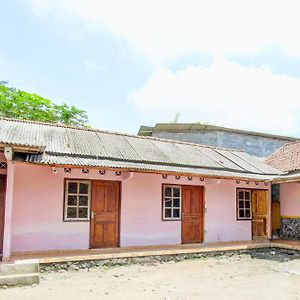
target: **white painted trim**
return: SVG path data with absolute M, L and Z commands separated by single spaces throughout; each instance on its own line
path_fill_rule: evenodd
M 180 221 L 182 218 L 181 214 L 182 210 L 182 187 L 179 185 L 163 185 L 163 202 L 162 220 L 165 221 Z M 165 209 L 171 209 L 172 216 L 173 214 L 173 208 L 174 210 L 173 203 L 173 188 L 178 188 L 179 190 L 179 217 L 165 217 Z M 165 189 L 167 188 L 171 188 L 171 197 L 166 197 L 171 199 L 172 206 L 170 207 L 165 207 Z
M 65 182 L 65 193 L 64 198 L 65 196 L 64 207 L 64 221 L 88 221 L 90 220 L 90 216 L 91 196 L 91 181 L 89 180 L 81 180 L 71 179 L 67 179 Z M 88 192 L 87 197 L 88 195 L 88 204 L 87 208 L 88 210 L 87 218 L 68 218 L 67 215 L 67 211 L 68 207 L 72 207 L 73 206 L 68 206 L 68 195 L 73 195 L 69 193 L 68 192 L 68 184 L 73 182 L 77 184 L 79 189 L 79 187 L 80 183 L 88 184 Z M 77 199 L 77 204 L 76 209 L 80 208 L 79 207 L 79 201 L 78 197 L 80 196 L 79 190 L 78 191 L 77 195 L 76 193 Z M 86 196 L 86 194 L 83 195 Z

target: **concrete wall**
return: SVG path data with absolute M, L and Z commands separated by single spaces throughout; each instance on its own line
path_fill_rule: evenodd
M 152 132 L 154 137 L 183 141 L 222 147 L 238 149 L 243 149 L 250 154 L 261 157 L 266 157 L 268 156 L 284 145 L 287 141 L 276 139 L 245 134 L 239 133 L 234 133 L 223 131 L 198 131 L 196 132 L 185 132 L 181 133 L 171 132 Z
M 267 188 L 263 183 L 256 185 L 251 181 L 249 185 L 243 182 L 238 184 L 232 180 L 206 179 L 202 181 L 196 177 L 190 181 L 185 177 L 181 177 L 178 181 L 173 175 L 164 180 L 159 174 L 124 173 L 120 176 L 116 176 L 114 172 L 107 171 L 105 175 L 100 175 L 97 170 L 90 170 L 90 174 L 83 174 L 80 169 L 73 169 L 71 173 L 64 173 L 63 169 L 58 169 L 58 173 L 53 174 L 51 167 L 45 166 L 37 166 L 15 165 L 15 180 L 13 196 L 12 241 L 12 251 L 25 251 L 71 249 L 89 249 L 89 222 L 63 222 L 64 178 L 110 180 L 122 180 L 121 205 L 121 246 L 168 244 L 181 244 L 181 221 L 162 221 L 161 217 L 162 209 L 162 184 L 203 185 L 205 190 L 205 204 L 206 208 L 205 221 L 205 242 L 243 240 L 251 240 L 251 221 L 236 221 L 236 188 L 240 187 L 255 188 Z

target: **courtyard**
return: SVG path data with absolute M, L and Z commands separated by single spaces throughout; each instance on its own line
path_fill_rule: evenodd
M 230 253 L 217 256 L 164 261 L 164 259 L 148 258 L 137 263 L 111 266 L 112 265 L 104 265 L 97 267 L 81 264 L 79 268 L 73 265 L 66 269 L 58 267 L 54 269 L 44 268 L 41 274 L 41 280 L 39 285 L 0 289 L 0 299 L 21 300 L 50 299 L 63 300 L 72 299 L 161 299 L 283 299 L 300 299 L 300 266 L 299 251 L 292 254 L 287 251 L 269 250 L 265 252 L 258 251 L 256 255 L 250 254 Z

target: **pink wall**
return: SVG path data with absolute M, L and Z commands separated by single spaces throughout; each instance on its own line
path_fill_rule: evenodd
M 14 182 L 15 165 L 11 160 L 7 160 L 7 175 L 5 197 L 5 202 L 4 206 L 5 210 L 4 215 L 4 222 L 3 243 L 3 250 L 2 255 L 3 253 L 2 261 L 4 258 L 4 260 L 9 258 L 11 254 L 12 231 L 12 222 L 13 204 L 14 190 L 14 186 L 15 180 Z
M 13 206 L 12 251 L 27 251 L 61 249 L 89 249 L 89 222 L 63 222 L 63 200 L 64 178 L 118 180 L 122 180 L 121 209 L 121 246 L 167 244 L 181 244 L 181 221 L 161 221 L 161 198 L 162 184 L 205 185 L 205 200 L 207 212 L 205 216 L 205 242 L 239 240 L 251 240 L 251 221 L 236 221 L 235 197 L 236 187 L 259 188 L 266 188 L 262 182 L 257 186 L 253 183 L 248 184 L 242 183 L 238 184 L 231 180 L 223 180 L 207 179 L 203 182 L 198 178 L 194 178 L 190 182 L 186 177 L 176 180 L 173 175 L 164 180 L 159 174 L 122 173 L 122 176 L 116 176 L 114 172 L 107 171 L 105 175 L 101 175 L 95 170 L 90 170 L 90 174 L 82 174 L 80 169 L 73 169 L 71 173 L 64 173 L 62 169 L 58 169 L 58 174 L 53 174 L 51 166 L 34 166 L 16 165 L 15 172 L 14 201 Z
M 190 181 L 185 176 L 178 180 L 171 176 L 166 179 L 162 179 L 161 175 L 151 174 L 140 174 L 136 173 L 131 179 L 123 183 L 122 204 L 121 231 L 121 246 L 163 244 L 176 244 L 181 243 L 181 221 L 161 221 L 161 198 L 162 184 L 201 185 L 205 187 L 205 205 L 206 209 L 205 220 L 205 242 L 244 240 L 252 240 L 251 221 L 236 221 L 236 188 L 244 188 L 267 189 L 270 185 L 267 187 L 262 183 L 255 185 L 254 181 L 249 184 L 242 182 L 239 184 L 232 180 L 226 180 L 206 179 L 203 183 L 197 177 Z
M 89 179 L 99 179 L 104 177 L 95 171 L 90 171 L 90 174 L 82 174 L 79 169 L 75 169 L 70 173 L 64 173 L 62 169 L 58 169 L 58 173 L 54 174 L 51 167 L 45 166 L 34 166 L 16 165 L 15 172 L 15 184 L 13 210 L 13 226 L 12 251 L 56 250 L 61 249 L 89 249 L 89 222 L 63 222 L 64 178 Z M 106 180 L 112 179 L 116 180 L 120 179 L 119 176 L 110 175 L 104 176 Z
M 281 216 L 296 216 L 300 217 L 300 185 L 297 181 L 296 183 L 286 183 L 280 184 L 280 206 Z
M 121 212 L 121 246 L 142 245 L 173 244 L 181 243 L 181 221 L 162 221 L 162 207 L 161 209 L 162 200 L 161 196 L 162 190 L 162 177 L 155 174 L 148 174 L 134 173 L 133 177 L 123 182 L 122 187 Z M 168 179 L 168 183 L 174 182 L 174 178 L 171 182 Z M 179 184 L 178 180 L 176 180 L 176 184 Z
M 220 183 L 208 185 L 206 189 L 206 200 L 207 198 L 206 206 L 207 210 L 206 219 L 206 242 L 241 240 L 251 240 L 252 236 L 251 221 L 247 220 L 236 220 L 236 188 L 239 187 L 249 188 L 249 185 L 241 184 L 237 185 L 235 181 L 222 180 Z

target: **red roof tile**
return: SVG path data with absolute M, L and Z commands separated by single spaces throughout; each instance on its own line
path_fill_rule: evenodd
M 279 149 L 274 153 L 266 159 L 266 162 L 273 167 L 285 172 L 290 172 L 298 170 L 300 170 L 300 141 L 295 141 L 297 142 L 291 142 L 286 144 L 286 145 Z

